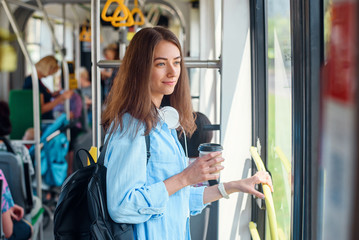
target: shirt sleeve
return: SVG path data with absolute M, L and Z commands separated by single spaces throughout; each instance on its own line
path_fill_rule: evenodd
M 190 214 L 193 216 L 201 213 L 201 211 L 209 204 L 204 204 L 203 201 L 203 197 L 205 186 L 201 187 L 190 187 L 190 207 L 189 205 L 190 210 Z
M 14 202 L 8 185 L 7 181 L 1 169 L 0 170 L 0 180 L 4 181 L 3 182 L 2 190 L 2 194 L 1 199 L 2 197 L 1 209 L 1 213 L 3 213 L 7 211 L 12 207 L 14 206 Z
M 151 218 L 161 217 L 165 211 L 169 196 L 166 188 L 164 182 L 158 182 L 151 185 L 146 185 L 146 171 L 147 163 L 146 146 L 143 127 L 137 128 L 137 123 L 133 124 L 135 121 L 130 122 L 131 124 L 126 123 L 126 119 L 124 119 L 124 132 L 118 130 L 112 135 L 109 141 L 105 158 L 105 164 L 107 168 L 107 201 L 109 213 L 112 219 L 116 222 L 137 224 L 145 222 Z

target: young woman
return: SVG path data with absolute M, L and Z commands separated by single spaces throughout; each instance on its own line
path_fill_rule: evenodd
M 209 180 L 217 179 L 218 175 L 210 174 L 223 169 L 222 165 L 215 165 L 225 160 L 216 152 L 199 158 L 187 167 L 185 154 L 178 140 L 176 130 L 169 127 L 160 116 L 160 107 L 164 96 L 168 97 L 170 105 L 178 111 L 180 124 L 188 136 L 192 134 L 196 128 L 193 116 L 188 78 L 179 41 L 173 33 L 162 27 L 154 28 L 145 28 L 136 33 L 130 43 L 113 86 L 107 99 L 107 107 L 103 114 L 103 124 L 108 133 L 106 137 L 108 141 L 105 163 L 107 170 L 107 195 L 108 209 L 111 217 L 115 222 L 134 223 L 134 239 L 190 239 L 189 224 L 189 215 L 199 214 L 207 203 L 218 200 L 227 194 L 241 191 L 250 193 L 262 198 L 263 194 L 256 191 L 254 185 L 260 183 L 266 183 L 272 186 L 268 173 L 260 172 L 251 178 L 225 183 L 220 186 L 227 192 L 222 195 L 217 186 L 192 188 L 190 185 Z M 145 135 L 149 135 L 151 157 L 147 163 Z

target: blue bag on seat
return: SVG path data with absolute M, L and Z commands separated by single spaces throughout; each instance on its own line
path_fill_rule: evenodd
M 44 182 L 50 186 L 61 186 L 67 176 L 67 169 L 68 165 L 66 160 L 66 156 L 68 152 L 69 147 L 69 143 L 63 131 L 68 128 L 69 122 L 66 118 L 66 114 L 62 114 L 56 119 L 54 123 L 47 127 L 41 137 L 40 141 L 43 145 L 41 152 L 41 175 L 43 176 Z M 34 145 L 29 151 L 32 156 L 34 156 Z

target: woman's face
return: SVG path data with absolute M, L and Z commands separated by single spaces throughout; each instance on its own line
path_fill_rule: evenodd
M 116 53 L 115 50 L 107 49 L 109 50 L 106 50 L 104 54 L 106 59 L 109 60 L 115 60 Z
M 155 48 L 154 53 L 154 57 L 150 75 L 150 79 L 151 97 L 154 104 L 159 107 L 161 102 L 164 95 L 172 94 L 176 85 L 181 72 L 181 60 L 180 52 L 176 45 L 168 41 L 162 40 Z

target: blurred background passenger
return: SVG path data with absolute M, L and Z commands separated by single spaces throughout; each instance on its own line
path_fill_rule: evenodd
M 52 92 L 44 85 L 41 79 L 49 76 L 55 74 L 59 70 L 59 66 L 54 56 L 46 56 L 38 61 L 35 65 L 37 72 L 39 85 L 40 99 L 42 119 L 52 119 L 54 118 L 53 114 L 53 110 L 55 106 L 63 102 L 71 97 L 73 92 L 71 90 L 63 91 L 61 94 L 60 91 Z M 31 75 L 26 77 L 24 82 L 23 89 L 32 89 L 32 80 Z
M 15 204 L 12 197 L 8 184 L 4 175 L 0 168 L 0 180 L 2 180 L 2 200 L 1 204 L 2 222 L 2 226 L 4 234 L 6 239 L 13 240 L 26 240 L 31 238 L 32 232 L 32 227 L 30 223 L 23 219 L 24 215 L 24 209 L 20 206 Z
M 118 71 L 118 68 L 108 68 L 101 71 L 101 77 L 103 84 L 103 93 L 102 91 L 103 100 L 106 98 L 113 84 L 113 81 Z M 103 50 L 103 54 L 106 60 L 119 60 L 119 48 L 117 44 L 113 43 L 114 44 L 110 44 Z

